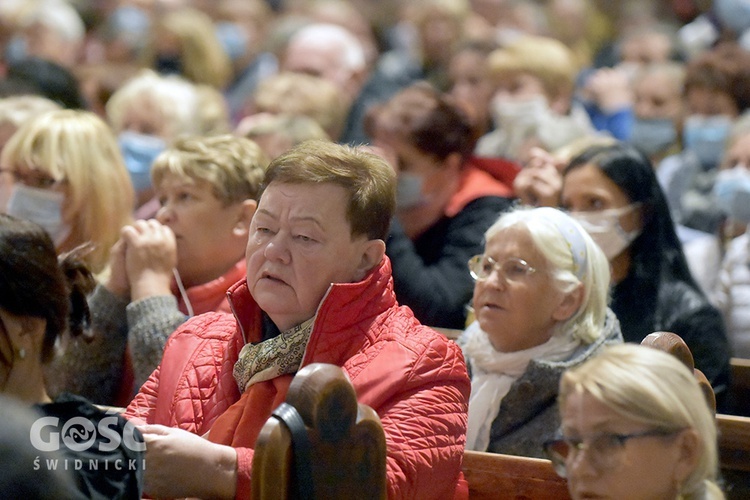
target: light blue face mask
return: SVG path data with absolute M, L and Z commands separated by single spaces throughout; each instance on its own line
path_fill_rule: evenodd
M 235 23 L 229 22 L 218 22 L 215 27 L 215 31 L 218 39 L 227 54 L 232 61 L 236 61 L 245 55 L 248 38 L 243 28 Z
M 166 144 L 164 140 L 155 136 L 140 134 L 128 131 L 119 134 L 118 141 L 124 160 L 127 169 L 130 175 L 134 188 L 137 193 L 144 191 L 151 187 L 151 180 L 150 173 L 153 162 L 160 153 L 166 148 Z
M 19 35 L 17 35 L 12 37 L 6 45 L 4 56 L 8 64 L 9 64 L 23 60 L 27 55 L 26 41 Z
M 714 0 L 712 8 L 722 26 L 731 29 L 735 34 L 739 36 L 746 30 L 750 28 L 750 3 L 746 0 Z
M 62 208 L 64 200 L 64 194 L 56 191 L 31 187 L 16 182 L 12 189 L 7 208 L 7 213 L 17 218 L 31 221 L 41 226 L 50 236 L 55 244 L 59 245 L 70 234 L 70 228 L 64 223 L 62 215 Z
M 720 171 L 717 176 L 713 189 L 717 202 L 717 206 L 728 216 L 732 219 L 739 222 L 750 224 L 750 171 L 741 166 L 729 169 Z
M 417 207 L 425 203 L 426 200 L 422 193 L 424 182 L 424 177 L 418 174 L 406 172 L 400 172 L 397 177 L 396 206 L 397 209 L 409 209 Z
M 686 118 L 683 135 L 684 148 L 693 151 L 697 156 L 703 169 L 707 171 L 716 167 L 721 161 L 727 137 L 733 121 L 728 116 L 720 115 L 704 116 L 692 115 Z
M 644 119 L 635 118 L 629 141 L 632 145 L 648 156 L 652 156 L 665 151 L 677 141 L 677 134 L 672 120 L 666 118 Z

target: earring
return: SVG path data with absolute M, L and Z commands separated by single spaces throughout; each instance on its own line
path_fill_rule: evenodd
M 26 348 L 19 348 L 17 352 L 20 359 L 25 359 L 26 354 L 25 349 Z

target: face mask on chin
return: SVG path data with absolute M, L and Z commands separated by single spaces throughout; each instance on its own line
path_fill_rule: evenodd
M 70 227 L 63 221 L 62 212 L 62 207 L 64 200 L 64 194 L 60 192 L 26 186 L 22 184 L 14 184 L 7 208 L 8 214 L 18 218 L 32 221 L 41 226 L 51 237 L 56 246 L 60 245 L 70 233 Z
M 625 207 L 594 212 L 572 212 L 570 215 L 578 221 L 590 235 L 595 242 L 600 246 L 609 261 L 622 253 L 640 234 L 640 230 L 635 230 L 628 232 L 623 229 L 619 219 L 641 205 L 638 202 Z

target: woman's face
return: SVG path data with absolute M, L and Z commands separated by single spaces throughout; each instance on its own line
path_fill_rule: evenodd
M 664 73 L 651 73 L 638 80 L 634 85 L 634 94 L 635 100 L 634 109 L 636 117 L 646 119 L 654 119 L 667 118 L 676 123 L 680 120 L 683 112 L 683 104 L 681 86 L 671 78 L 668 74 Z
M 248 289 L 259 306 L 281 330 L 286 330 L 314 316 L 321 302 L 332 283 L 349 283 L 361 280 L 372 267 L 380 262 L 382 253 L 372 250 L 383 246 L 382 240 L 370 240 L 365 236 L 354 236 L 346 215 L 350 194 L 341 186 L 327 182 L 290 184 L 273 181 L 262 194 L 257 211 L 252 219 L 246 252 Z
M 621 499 L 676 499 L 678 491 L 677 485 L 682 484 L 694 466 L 694 460 L 690 455 L 691 448 L 685 448 L 685 431 L 667 435 L 649 435 L 624 439 L 598 439 L 600 445 L 592 446 L 595 438 L 637 434 L 653 430 L 643 424 L 621 416 L 585 392 L 574 392 L 567 397 L 561 408 L 562 416 L 561 424 L 563 433 L 566 438 L 582 442 L 584 449 L 571 451 L 566 460 L 566 467 L 569 491 L 574 500 L 596 498 Z
M 456 54 L 451 60 L 449 67 L 449 77 L 451 81 L 451 88 L 450 93 L 457 99 L 470 105 L 479 125 L 484 126 L 489 120 L 489 104 L 494 90 L 486 72 L 486 57 L 479 51 L 465 50 Z
M 687 115 L 698 115 L 709 116 L 722 115 L 734 118 L 738 116 L 739 112 L 736 104 L 732 98 L 728 93 L 722 91 L 706 88 L 696 87 L 688 90 L 686 94 Z
M 574 169 L 563 176 L 563 185 L 561 193 L 561 204 L 563 208 L 572 212 L 598 212 L 606 210 L 625 208 L 633 203 L 624 191 L 595 165 L 590 163 Z M 620 216 L 619 221 L 624 232 L 631 232 L 641 228 L 641 210 L 632 210 Z
M 527 349 L 546 343 L 553 335 L 553 328 L 557 323 L 566 319 L 573 313 L 563 313 L 562 305 L 565 295 L 560 292 L 555 284 L 546 259 L 536 247 L 528 230 L 519 226 L 513 226 L 497 233 L 486 243 L 485 254 L 499 264 L 486 279 L 477 281 L 474 288 L 473 305 L 476 317 L 483 331 L 487 333 L 494 348 L 502 352 L 513 352 Z M 514 280 L 506 279 L 504 273 L 496 269 L 510 258 L 521 259 L 535 270 L 518 279 Z
M 68 202 L 70 186 L 64 177 L 56 177 L 41 168 L 33 168 L 23 165 L 12 165 L 0 167 L 0 211 L 13 215 L 17 217 L 35 222 L 43 227 L 51 236 L 55 244 L 59 247 L 67 238 L 70 234 L 72 225 L 77 216 Z
M 743 166 L 747 169 L 750 169 L 750 133 L 746 133 L 735 140 L 727 149 L 724 156 L 721 168 L 726 169 L 733 168 L 739 166 Z
M 398 217 L 407 235 L 414 238 L 430 227 L 444 215 L 445 208 L 458 188 L 461 164 L 461 159 L 459 153 L 453 153 L 442 161 L 418 148 L 406 140 L 389 134 L 378 134 L 374 139 L 373 143 L 394 168 L 398 175 L 396 210 Z
M 195 286 L 216 279 L 243 257 L 247 234 L 247 217 L 242 202 L 226 204 L 217 197 L 211 184 L 202 180 L 168 173 L 163 176 L 159 185 L 154 188 L 161 207 L 155 216 L 157 220 L 171 229 L 175 235 L 178 259 L 177 268 L 184 283 L 188 286 Z

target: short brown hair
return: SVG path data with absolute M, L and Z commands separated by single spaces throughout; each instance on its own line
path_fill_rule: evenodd
M 248 199 L 258 200 L 260 193 L 260 187 L 268 161 L 266 155 L 254 141 L 245 138 L 227 134 L 228 135 L 186 137 L 177 140 L 166 150 L 159 155 L 154 162 L 151 174 L 154 186 L 158 186 L 167 173 L 181 177 L 205 181 L 212 186 L 215 196 L 227 206 Z
M 385 103 L 371 107 L 365 116 L 365 131 L 372 137 L 376 137 L 380 131 L 399 135 L 423 152 L 429 154 L 442 161 L 456 151 L 464 158 L 468 158 L 472 153 L 475 143 L 475 136 L 469 114 L 449 95 L 441 92 L 425 81 L 419 81 L 400 91 Z
M 273 160 L 267 169 L 263 185 L 264 190 L 273 182 L 294 184 L 315 183 L 332 183 L 343 187 L 349 192 L 349 201 L 346 216 L 351 225 L 352 237 L 365 235 L 370 239 L 386 239 L 395 209 L 396 175 L 393 169 L 380 157 L 363 149 L 317 140 L 310 140 L 302 143 Z
M 691 60 L 687 65 L 683 92 L 686 96 L 691 89 L 700 88 L 725 93 L 730 97 L 735 104 L 739 115 L 750 107 L 750 54 L 736 43 L 725 42 Z

